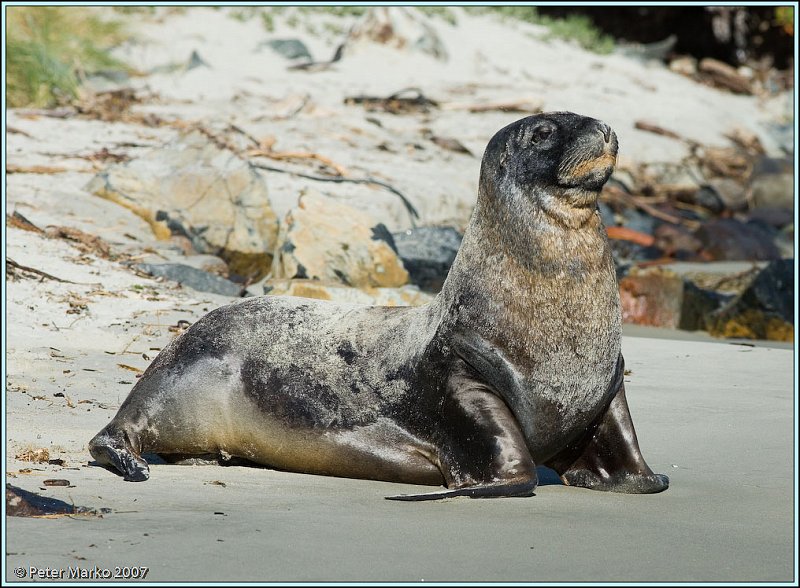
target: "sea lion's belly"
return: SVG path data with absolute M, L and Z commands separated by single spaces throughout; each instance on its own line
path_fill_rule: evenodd
M 421 484 L 438 485 L 443 483 L 444 479 L 436 463 L 435 451 L 431 444 L 414 435 L 391 419 L 380 417 L 368 424 L 345 427 L 316 427 L 294 426 L 285 419 L 254 410 L 238 415 L 236 427 L 217 437 L 217 451 L 278 469 L 315 474 Z

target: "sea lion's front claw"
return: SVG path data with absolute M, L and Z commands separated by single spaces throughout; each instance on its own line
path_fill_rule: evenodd
M 669 478 L 662 474 L 643 474 L 627 473 L 613 477 L 604 478 L 591 471 L 582 469 L 565 472 L 561 477 L 566 485 L 587 488 L 595 490 L 636 494 L 650 494 L 665 491 L 669 486 Z

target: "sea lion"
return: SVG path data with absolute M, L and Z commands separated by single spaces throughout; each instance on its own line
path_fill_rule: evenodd
M 148 479 L 150 470 L 141 453 L 235 456 L 282 470 L 448 487 L 445 491 L 388 497 L 407 501 L 451 497 L 530 496 L 537 485 L 536 464 L 551 466 L 567 485 L 630 493 L 654 493 L 668 488 L 668 477 L 654 474 L 642 458 L 625 397 L 621 343 L 621 313 L 614 265 L 597 206 L 599 192 L 614 168 L 618 144 L 616 135 L 605 123 L 572 113 L 560 112 L 531 116 L 508 125 L 492 137 L 483 156 L 477 202 L 460 249 L 439 295 L 422 307 L 372 307 L 297 298 L 267 296 L 245 299 L 211 311 L 168 345 L 152 362 L 110 423 L 89 442 L 92 457 L 134 482 Z

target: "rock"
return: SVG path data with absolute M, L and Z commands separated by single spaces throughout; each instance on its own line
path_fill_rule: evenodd
M 781 174 L 792 173 L 793 167 L 793 162 L 790 158 L 772 157 L 764 156 L 756 159 L 754 163 L 752 172 L 753 176 L 766 175 L 777 175 Z
M 375 288 L 369 287 L 360 289 L 334 284 L 326 284 L 318 281 L 305 279 L 268 279 L 263 282 L 263 293 L 278 296 L 294 296 L 326 300 L 335 302 L 385 306 L 418 306 L 430 302 L 433 297 L 419 290 L 416 286 L 408 285 L 397 288 Z
M 646 43 L 630 43 L 623 41 L 619 41 L 614 53 L 620 54 L 647 64 L 651 63 L 661 65 L 668 55 L 672 53 L 678 38 L 676 34 L 670 34 L 665 38 L 657 41 Z
M 616 219 L 615 214 L 613 210 L 609 205 L 604 202 L 598 202 L 598 206 L 604 226 L 608 227 L 616 225 Z
M 625 240 L 611 239 L 609 242 L 612 252 L 619 261 L 619 263 L 624 263 L 628 261 L 646 261 L 655 260 L 661 258 L 664 254 L 662 250 L 655 246 L 647 246 L 631 241 Z
M 755 164 L 750 185 L 752 193 L 753 208 L 772 207 L 794 209 L 794 180 L 792 164 L 789 159 L 781 159 L 762 157 Z
M 186 71 L 200 67 L 210 68 L 210 65 L 202 58 L 197 50 L 193 50 L 188 61 L 186 65 Z
M 760 271 L 756 278 L 742 294 L 741 301 L 748 306 L 778 315 L 787 322 L 794 323 L 794 306 L 793 302 L 794 282 L 794 259 L 783 259 L 771 262 L 767 267 Z
M 147 74 L 182 74 L 199 67 L 212 68 L 202 57 L 197 50 L 192 50 L 189 58 L 182 62 L 171 62 L 166 64 L 158 65 L 150 69 Z
M 773 241 L 780 251 L 782 258 L 795 258 L 794 239 L 794 224 L 785 227 L 780 231 Z
M 780 253 L 773 242 L 771 236 L 762 229 L 752 224 L 742 222 L 735 219 L 715 219 L 704 224 L 695 232 L 695 236 L 703 245 L 702 252 L 707 260 L 771 260 L 780 258 Z
M 227 262 L 232 272 L 248 279 L 257 280 L 269 271 L 277 238 L 278 223 L 269 201 L 266 185 L 259 173 L 229 150 L 219 146 L 198 130 L 180 137 L 164 147 L 151 151 L 140 158 L 111 166 L 94 177 L 87 186 L 88 191 L 126 207 L 147 221 L 159 239 L 166 239 L 172 234 L 182 235 L 190 239 L 196 251 L 219 256 Z
M 700 189 L 704 191 L 711 191 L 721 202 L 725 209 L 734 212 L 744 211 L 748 205 L 746 190 L 741 183 L 729 178 L 716 178 L 711 180 Z
M 680 325 L 683 296 L 683 280 L 674 272 L 656 267 L 643 269 L 639 268 L 633 268 L 621 279 L 619 283 L 623 322 L 635 324 L 671 328 L 676 328 Z
M 288 59 L 293 60 L 304 59 L 309 61 L 313 61 L 312 56 L 307 47 L 303 42 L 297 39 L 274 39 L 262 43 L 257 47 L 267 46 L 277 53 Z
M 229 276 L 229 269 L 227 263 L 219 257 L 205 254 L 186 256 L 182 261 L 184 264 L 208 273 L 216 275 L 227 279 Z
M 300 197 L 298 207 L 290 211 L 281 225 L 278 247 L 272 269 L 272 278 L 305 278 L 327 282 L 337 282 L 358 288 L 369 287 L 397 287 L 408 283 L 409 275 L 395 250 L 391 235 L 383 224 L 376 223 L 370 215 L 315 192 L 308 191 Z
M 794 259 L 775 260 L 760 272 L 745 291 L 709 318 L 709 332 L 717 336 L 788 341 L 793 341 L 794 331 Z
M 156 277 L 162 277 L 174 281 L 198 291 L 208 292 L 225 296 L 239 297 L 242 293 L 242 286 L 218 276 L 187 265 L 175 263 L 167 263 L 163 264 L 139 264 L 135 266 L 142 271 Z
M 684 200 L 679 198 L 679 200 L 701 207 L 716 215 L 722 213 L 726 208 L 726 204 L 720 195 L 714 190 L 706 186 L 702 186 L 692 193 L 690 193 L 688 198 Z
M 691 282 L 701 288 L 728 294 L 739 295 L 750 285 L 760 271 L 770 263 L 763 261 L 752 262 L 734 261 L 700 262 L 685 262 L 677 261 L 661 266 L 674 272 L 683 279 Z
M 733 295 L 702 288 L 690 280 L 685 280 L 684 285 L 681 311 L 678 328 L 691 331 L 702 330 L 707 330 L 709 325 L 709 318 L 734 296 Z
M 454 227 L 419 227 L 392 234 L 399 255 L 410 277 L 411 282 L 428 291 L 438 292 L 441 288 L 458 251 L 463 237 Z
M 759 223 L 777 229 L 781 229 L 792 224 L 794 220 L 794 214 L 792 210 L 786 208 L 770 207 L 763 207 L 751 211 L 747 216 L 747 222 L 752 222 Z
M 433 27 L 428 24 L 426 16 L 413 7 L 397 6 L 372 7 L 353 27 L 348 35 L 347 46 L 351 48 L 356 42 L 365 41 L 382 44 L 399 49 L 407 49 L 416 50 L 443 61 L 448 60 L 448 54 L 443 43 Z
M 787 155 L 793 154 L 795 149 L 795 126 L 793 116 L 789 122 L 779 122 L 777 121 L 762 123 L 762 127 L 775 144 Z M 786 94 L 791 98 L 792 91 Z
M 655 218 L 635 208 L 626 208 L 619 213 L 621 217 L 621 225 L 628 228 L 642 233 L 651 234 L 653 233 L 655 226 Z
M 702 246 L 701 241 L 694 236 L 689 230 L 682 226 L 669 223 L 662 223 L 654 230 L 655 246 L 663 251 L 666 256 L 673 257 L 677 259 L 694 259 Z

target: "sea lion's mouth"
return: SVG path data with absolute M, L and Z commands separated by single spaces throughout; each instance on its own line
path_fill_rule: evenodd
M 558 184 L 566 188 L 579 188 L 592 191 L 599 191 L 612 174 L 616 161 L 616 139 L 611 143 L 606 145 L 599 154 L 586 157 L 573 157 L 566 161 L 560 166 L 558 174 Z

